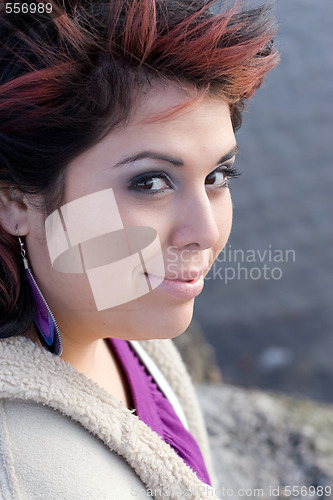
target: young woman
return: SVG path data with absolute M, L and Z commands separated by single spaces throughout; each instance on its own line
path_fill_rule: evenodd
M 238 150 L 234 132 L 240 125 L 243 102 L 253 94 L 278 58 L 271 41 L 274 31 L 267 7 L 241 11 L 238 4 L 217 14 L 211 2 L 187 0 L 60 0 L 19 5 L 15 12 L 3 2 L 0 14 L 0 230 L 0 491 L 3 499 L 39 499 L 209 498 L 217 485 L 210 459 L 206 431 L 189 376 L 171 339 L 183 333 L 191 321 L 194 299 L 202 290 L 206 273 L 226 243 L 231 228 L 232 208 L 228 182 L 238 174 L 233 164 Z

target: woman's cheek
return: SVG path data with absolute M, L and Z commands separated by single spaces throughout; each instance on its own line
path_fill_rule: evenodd
M 118 197 L 117 200 L 120 214 L 124 227 L 129 226 L 141 226 L 152 227 L 157 231 L 161 243 L 166 240 L 168 232 L 170 232 L 170 215 L 171 211 L 169 206 L 165 207 L 165 202 L 161 208 L 161 203 L 157 203 L 153 200 L 141 199 L 141 197 L 128 196 Z M 146 198 L 154 197 L 150 195 L 146 195 Z
M 218 204 L 216 208 L 216 215 L 215 219 L 217 223 L 219 230 L 219 237 L 218 241 L 212 250 L 212 262 L 214 261 L 225 246 L 229 238 L 231 230 L 232 224 L 232 220 L 233 210 L 232 201 L 229 189 L 224 193 L 223 203 Z

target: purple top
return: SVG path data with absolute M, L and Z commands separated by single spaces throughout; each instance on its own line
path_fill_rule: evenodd
M 154 431 L 161 436 L 163 440 L 173 447 L 176 452 L 204 483 L 211 485 L 208 473 L 206 469 L 202 455 L 196 442 L 192 436 L 185 428 L 175 412 L 171 404 L 160 390 L 147 370 L 137 355 L 126 340 L 114 338 L 108 338 L 109 341 L 123 369 L 128 381 L 136 411 L 136 415 Z

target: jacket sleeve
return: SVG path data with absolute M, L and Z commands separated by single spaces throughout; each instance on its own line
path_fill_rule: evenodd
M 146 488 L 137 475 L 124 459 L 110 449 L 99 439 L 74 420 L 51 408 L 31 401 L 9 400 L 0 400 L 0 499 L 5 500 L 46 500 L 86 500 L 95 499 L 122 500 L 127 497 L 142 500 L 148 498 Z

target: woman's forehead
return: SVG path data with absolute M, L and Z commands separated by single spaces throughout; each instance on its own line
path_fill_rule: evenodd
M 229 110 L 229 105 L 226 100 L 209 93 L 201 91 L 190 85 L 181 85 L 173 82 L 165 83 L 157 83 L 150 87 L 147 91 L 137 95 L 136 103 L 134 103 L 132 115 L 129 121 L 130 124 L 160 124 L 171 122 L 175 119 L 179 121 L 183 116 L 186 120 L 186 115 L 191 114 L 197 110 L 204 109 L 209 118 L 209 107 L 219 106 Z
M 110 132 L 98 143 L 77 158 L 73 160 L 72 167 L 79 166 L 81 170 L 85 164 L 89 167 L 92 163 L 105 162 L 105 168 L 116 167 L 145 158 L 143 153 L 149 152 L 151 159 L 158 159 L 157 156 L 174 157 L 174 164 L 187 163 L 186 158 L 193 163 L 193 156 L 202 154 L 207 156 L 208 163 L 210 155 L 215 166 L 217 160 L 235 148 L 236 142 L 230 116 L 229 104 L 221 99 L 216 99 L 206 96 L 192 102 L 187 107 L 186 105 L 192 97 L 186 96 L 170 86 L 147 95 L 137 108 L 129 123 Z M 182 107 L 172 114 L 169 112 L 178 106 Z M 160 119 L 161 114 L 170 114 Z

